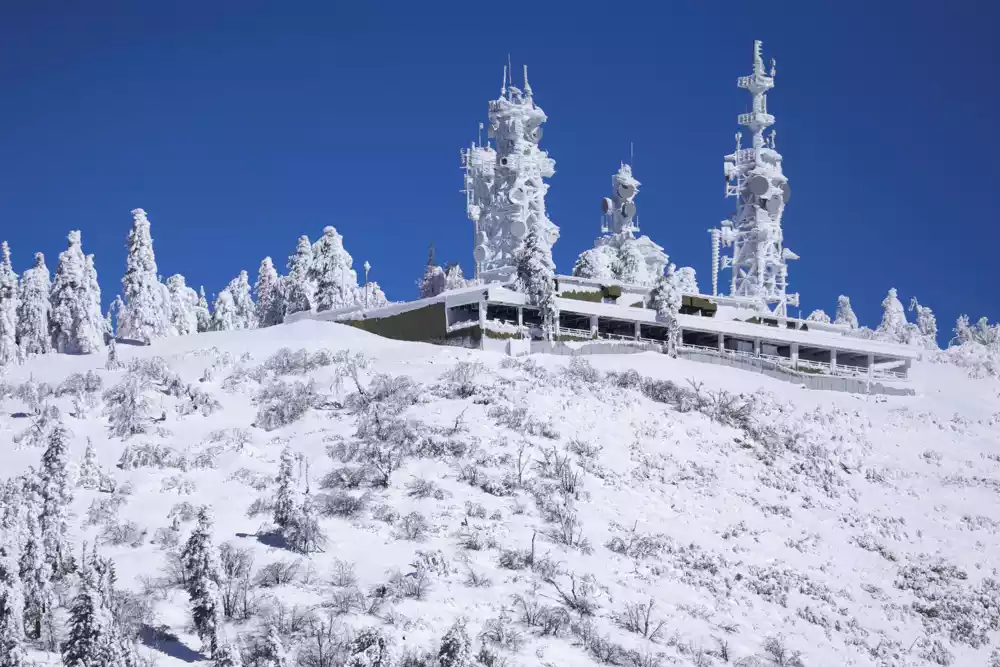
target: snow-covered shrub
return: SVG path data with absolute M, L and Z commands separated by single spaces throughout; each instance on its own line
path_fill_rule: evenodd
M 333 352 L 323 349 L 311 353 L 304 348 L 294 351 L 288 348 L 281 348 L 263 362 L 261 369 L 277 377 L 288 375 L 304 375 L 313 371 L 333 364 L 339 358 Z
M 446 492 L 439 487 L 434 481 L 423 478 L 415 478 L 406 484 L 407 495 L 413 498 L 424 499 L 433 497 L 438 500 L 444 500 L 446 496 Z
M 486 373 L 486 366 L 480 362 L 467 362 L 463 361 L 449 369 L 442 375 L 443 384 L 439 389 L 439 394 L 446 398 L 469 398 L 475 395 L 479 389 L 478 378 Z
M 140 527 L 138 523 L 132 521 L 118 522 L 112 521 L 106 524 L 99 537 L 99 543 L 103 545 L 119 546 L 126 545 L 136 548 L 143 544 L 148 531 Z
M 334 559 L 332 566 L 333 574 L 331 580 L 331 585 L 341 588 L 353 587 L 357 582 L 354 564 L 340 559 Z
M 473 658 L 470 640 L 466 631 L 464 619 L 460 619 L 444 635 L 438 654 L 438 667 L 473 667 Z
M 359 495 L 353 495 L 344 491 L 337 491 L 326 494 L 319 494 L 316 499 L 318 512 L 321 516 L 328 517 L 352 518 L 361 514 L 366 507 L 370 497 L 367 493 Z
M 53 395 L 54 391 L 50 385 L 44 382 L 40 382 L 32 378 L 15 387 L 12 392 L 12 396 L 25 404 L 31 414 L 37 415 L 41 414 L 43 406 L 47 398 Z
M 593 575 L 586 575 L 582 577 L 570 573 L 562 577 L 548 577 L 547 582 L 554 588 L 558 600 L 568 609 L 582 616 L 592 616 L 600 607 L 598 600 L 602 593 Z
M 194 481 L 180 474 L 163 479 L 161 483 L 161 493 L 165 493 L 171 491 L 175 491 L 180 495 L 189 495 L 195 492 L 196 488 Z
M 601 373 L 592 366 L 587 360 L 582 357 L 572 357 L 564 372 L 565 376 L 571 381 L 586 384 L 597 384 L 601 382 L 603 378 Z
M 499 405 L 491 408 L 487 411 L 487 416 L 496 421 L 498 425 L 507 427 L 523 435 L 540 436 L 550 439 L 557 439 L 561 436 L 551 423 L 543 421 L 531 415 L 527 407 L 518 407 L 506 405 Z
M 315 503 L 307 490 L 298 504 L 295 505 L 285 524 L 281 529 L 281 533 L 288 547 L 297 553 L 306 554 L 322 551 L 327 541 L 326 535 L 319 525 Z
M 219 546 L 219 591 L 224 617 L 242 622 L 253 617 L 260 610 L 260 600 L 253 594 L 251 576 L 253 566 L 252 549 L 238 547 L 227 541 Z
M 655 606 L 655 600 L 651 597 L 647 603 L 634 603 L 626 602 L 624 611 L 613 614 L 615 622 L 621 627 L 626 630 L 640 635 L 651 642 L 656 642 L 662 639 L 666 624 L 665 620 L 658 620 L 654 617 L 653 610 Z
M 519 631 L 506 611 L 502 611 L 498 617 L 489 619 L 484 623 L 479 636 L 480 641 L 487 642 L 500 648 L 514 652 L 518 652 L 524 643 L 523 633 Z
M 195 385 L 189 385 L 185 391 L 185 400 L 177 406 L 176 411 L 183 416 L 194 414 L 199 414 L 202 416 L 208 416 L 221 409 L 222 405 L 209 391 Z
M 116 520 L 121 507 L 126 503 L 127 499 L 117 494 L 114 495 L 96 498 L 92 501 L 87 511 L 86 525 L 102 525 Z
M 295 582 L 298 577 L 300 569 L 299 561 L 282 560 L 271 562 L 259 570 L 254 579 L 256 585 L 267 588 L 290 584 Z
M 414 541 L 419 541 L 425 539 L 430 527 L 425 517 L 420 512 L 411 512 L 400 519 L 398 526 L 398 534 L 403 539 Z
M 774 667 L 805 667 L 800 651 L 794 651 L 787 647 L 784 637 L 778 636 L 766 638 L 763 644 L 763 651 Z
M 394 570 L 390 575 L 390 584 L 392 593 L 399 598 L 420 600 L 424 599 L 431 586 L 431 580 L 428 572 L 425 568 L 419 567 L 405 574 L 398 570 Z
M 174 468 L 183 470 L 187 469 L 187 463 L 184 456 L 171 447 L 162 444 L 149 442 L 143 442 L 136 444 L 128 444 L 124 449 L 117 465 L 123 470 L 132 470 L 140 468 Z
M 99 392 L 103 389 L 103 380 L 93 371 L 88 371 L 86 374 L 74 373 L 67 377 L 63 382 L 59 384 L 55 391 L 55 395 L 59 397 L 67 395 L 79 396 L 90 393 L 91 394 Z
M 312 408 L 318 404 L 319 398 L 314 382 L 305 383 L 300 381 L 289 383 L 281 381 L 275 381 L 262 389 L 254 398 L 254 403 L 259 406 L 254 425 L 269 431 L 284 426 L 300 419 Z
M 393 658 L 390 648 L 390 640 L 380 629 L 370 627 L 361 630 L 351 641 L 348 649 L 349 657 L 344 667 L 393 667 Z
M 353 412 L 368 415 L 374 412 L 378 413 L 380 417 L 386 417 L 398 415 L 411 406 L 420 401 L 421 386 L 407 376 L 394 376 L 379 374 L 374 377 L 367 388 L 362 389 L 359 384 L 357 391 L 347 396 L 345 400 L 345 406 Z
M 149 386 L 148 379 L 140 373 L 129 371 L 120 383 L 105 391 L 103 398 L 106 405 L 106 413 L 109 420 L 109 427 L 112 435 L 124 439 L 149 431 L 153 408 L 152 403 L 145 393 Z

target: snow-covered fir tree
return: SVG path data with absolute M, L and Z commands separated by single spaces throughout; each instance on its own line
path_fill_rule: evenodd
M 235 301 L 232 295 L 227 288 L 218 293 L 213 305 L 212 324 L 212 330 L 217 331 L 229 331 L 237 328 L 237 315 Z
M 697 282 L 696 272 L 694 268 L 690 267 L 681 267 L 676 270 L 678 281 L 678 287 L 683 295 L 692 295 L 700 293 Z
M 97 459 L 96 450 L 91 439 L 88 436 L 87 445 L 83 460 L 80 465 L 77 477 L 77 486 L 87 489 L 93 490 L 99 487 L 101 479 L 101 470 Z
M 258 322 L 256 308 L 251 295 L 251 287 L 249 283 L 247 271 L 243 270 L 227 285 L 226 290 L 231 294 L 233 301 L 233 328 L 240 330 L 256 328 Z
M 323 229 L 323 236 L 312 246 L 312 262 L 309 275 L 312 283 L 316 286 L 315 297 L 316 311 L 323 311 L 350 306 L 356 304 L 356 294 L 358 286 L 356 273 L 352 268 L 353 259 L 344 247 L 342 237 L 333 226 L 328 226 Z
M 124 306 L 118 314 L 118 337 L 148 343 L 155 339 L 173 335 L 175 331 L 171 323 L 169 296 L 159 280 L 149 222 L 145 210 L 136 208 L 132 211 L 133 225 L 128 237 L 126 271 L 122 279 L 124 295 Z
M 859 327 L 858 319 L 851 306 L 849 297 L 841 294 L 838 298 L 837 308 L 834 323 L 848 326 L 852 331 Z
M 116 323 L 119 315 L 122 311 L 124 307 L 124 303 L 120 295 L 116 295 L 114 299 L 109 306 L 105 318 L 105 323 L 106 329 L 112 338 L 117 337 L 117 328 Z
M 95 258 L 93 254 L 88 254 L 85 259 L 83 294 L 80 300 L 82 309 L 77 337 L 81 352 L 85 354 L 92 354 L 98 352 L 104 348 L 105 338 L 113 333 L 102 314 L 101 291 L 95 264 Z
M 227 642 L 219 647 L 216 652 L 212 657 L 212 667 L 243 667 L 243 661 L 238 647 L 235 643 Z
M 83 558 L 79 575 L 79 589 L 71 605 L 68 636 L 62 645 L 62 667 L 117 667 L 114 639 L 109 616 L 102 603 L 101 594 L 88 558 Z
M 46 560 L 54 577 L 58 579 L 73 571 L 74 567 L 68 536 L 68 522 L 70 507 L 73 497 L 68 478 L 68 431 L 60 422 L 52 428 L 48 438 L 48 445 L 42 457 L 42 466 L 39 472 L 39 491 L 42 502 L 39 523 Z
M 120 370 L 124 368 L 124 364 L 119 360 L 116 348 L 116 340 L 112 337 L 109 341 L 108 354 L 105 364 L 105 370 L 112 371 Z
M 370 627 L 361 630 L 351 641 L 348 648 L 349 657 L 344 667 L 392 667 L 393 659 L 388 638 L 378 628 Z
M 51 351 L 51 339 L 49 327 L 49 318 L 51 309 L 49 297 L 50 289 L 50 275 L 42 253 L 35 253 L 33 266 L 22 274 L 20 286 L 17 315 L 17 338 L 23 355 L 43 354 Z
M 287 526 L 294 512 L 295 504 L 294 473 L 292 454 L 290 449 L 287 445 L 281 452 L 276 482 L 278 487 L 274 501 L 273 518 L 274 523 L 280 528 Z
M 359 288 L 357 297 L 358 301 L 358 305 L 369 309 L 380 308 L 389 304 L 389 301 L 379 285 L 376 281 L 371 281 Z
M 459 264 L 452 262 L 445 267 L 445 290 L 451 290 L 463 288 L 469 285 L 470 281 L 465 278 L 463 270 Z
M 616 278 L 621 281 L 628 284 L 641 284 L 646 274 L 645 259 L 642 255 L 634 240 L 628 239 L 618 249 L 614 271 Z
M 282 531 L 285 542 L 292 551 L 303 554 L 308 554 L 322 551 L 325 546 L 327 539 L 319 524 L 315 504 L 308 486 L 301 495 Z
M 830 323 L 831 319 L 827 313 L 821 309 L 816 309 L 807 317 L 807 321 L 819 322 L 822 323 Z
M 276 623 L 268 623 L 267 633 L 264 638 L 263 653 L 257 665 L 260 667 L 291 667 L 292 663 L 288 653 L 285 647 Z
M 90 555 L 89 566 L 93 572 L 100 602 L 100 607 L 107 620 L 108 636 L 108 651 L 112 658 L 110 663 L 116 667 L 139 667 L 140 662 L 136 653 L 134 638 L 127 635 L 127 627 L 135 624 L 135 619 L 127 617 L 129 610 L 117 603 L 121 599 L 115 585 L 117 580 L 114 563 L 110 558 L 103 558 L 98 555 L 95 547 Z
M 471 667 L 474 663 L 470 640 L 467 633 L 464 620 L 459 620 L 444 635 L 438 655 L 438 667 Z
M 678 317 L 682 304 L 682 295 L 679 285 L 679 281 L 674 264 L 669 264 L 666 273 L 658 279 L 650 293 L 651 308 L 656 311 L 658 321 L 662 322 L 667 330 L 667 341 L 668 353 L 675 356 L 678 343 L 678 339 L 680 329 Z
M 197 311 L 199 296 L 191 287 L 187 286 L 185 277 L 179 273 L 169 277 L 166 284 L 170 297 L 171 322 L 178 335 L 184 336 L 198 333 L 198 318 Z
M 79 354 L 90 354 L 102 348 L 104 343 L 105 323 L 100 304 L 100 289 L 92 257 L 84 257 L 80 232 L 75 230 L 69 233 L 67 249 L 60 253 L 56 270 L 50 289 L 50 308 L 49 327 L 53 349 L 60 353 Z
M 195 313 L 197 322 L 197 332 L 202 333 L 212 330 L 213 321 L 206 296 L 203 285 L 199 289 L 197 304 L 195 309 Z
M 10 250 L 7 242 L 3 241 L 0 245 L 0 368 L 15 363 L 19 358 L 17 343 L 18 278 L 12 267 Z
M 257 326 L 262 327 L 268 327 L 281 323 L 284 318 L 284 309 L 280 279 L 272 261 L 271 257 L 266 257 L 261 262 L 258 272 L 258 277 L 254 287 L 256 298 Z
M 536 229 L 532 228 L 521 247 L 516 254 L 516 289 L 526 294 L 529 303 L 539 308 L 540 314 L 543 324 L 543 335 L 551 340 L 559 315 L 555 300 L 554 277 L 554 266 L 551 256 L 551 251 L 540 237 Z
M 12 554 L 15 542 L 14 537 L 0 533 L 0 667 L 27 667 L 28 663 L 25 648 L 24 623 L 24 604 L 21 584 L 17 565 Z
M 217 582 L 219 578 L 219 569 L 211 536 L 212 526 L 211 512 L 207 506 L 202 506 L 198 513 L 197 524 L 186 544 L 182 552 L 181 557 L 185 573 L 186 587 L 191 603 L 193 621 L 196 632 L 202 642 L 204 652 L 213 656 L 220 647 L 219 636 L 219 628 L 221 624 L 221 607 Z
M 35 640 L 43 640 L 51 635 L 53 628 L 54 592 L 52 582 L 52 573 L 47 562 L 38 517 L 42 509 L 42 504 L 34 475 L 26 475 L 22 482 L 22 495 L 25 507 L 24 518 L 24 527 L 19 562 L 19 575 L 23 586 L 24 604 L 24 627 L 27 638 Z
M 938 349 L 937 340 L 937 329 L 936 318 L 933 312 L 929 307 L 923 306 L 919 303 L 916 297 L 912 297 L 909 310 L 916 313 L 916 329 L 913 343 L 929 349 Z
M 883 318 L 876 332 L 881 338 L 895 342 L 906 342 L 906 328 L 907 322 L 904 308 L 897 296 L 896 288 L 891 288 L 882 303 L 883 311 Z
M 435 264 L 435 250 L 433 245 L 431 245 L 428 252 L 428 258 L 424 270 L 423 276 L 417 281 L 417 285 L 420 298 L 427 298 L 436 296 L 446 290 L 446 275 L 444 270 L 439 266 Z
M 311 279 L 311 268 L 313 261 L 313 254 L 312 245 L 306 235 L 299 237 L 295 254 L 289 256 L 287 266 L 288 274 L 282 278 L 283 287 L 282 291 L 285 297 L 285 313 L 290 314 L 312 310 L 315 305 L 315 296 L 316 286 Z

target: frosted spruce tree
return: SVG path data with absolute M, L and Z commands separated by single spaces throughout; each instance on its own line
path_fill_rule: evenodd
M 191 603 L 193 622 L 197 634 L 202 642 L 204 653 L 214 656 L 220 647 L 219 632 L 221 621 L 221 607 L 217 582 L 220 576 L 219 569 L 211 537 L 212 525 L 211 512 L 207 506 L 202 506 L 198 513 L 198 522 L 183 550 L 181 556 L 185 573 L 186 587 Z
M 39 475 L 39 491 L 42 502 L 39 523 L 46 560 L 54 578 L 58 579 L 73 571 L 74 567 L 68 536 L 68 517 L 73 497 L 68 478 L 68 432 L 62 424 L 56 424 L 52 429 L 48 439 L 48 445 L 42 457 L 42 465 Z
M 681 267 L 676 270 L 678 280 L 679 288 L 682 294 L 691 295 L 699 294 L 695 269 L 691 267 Z
M 932 310 L 928 307 L 920 305 L 916 297 L 912 297 L 909 309 L 912 312 L 916 311 L 916 328 L 913 343 L 917 344 L 927 349 L 938 349 L 937 340 L 937 329 L 936 318 Z
M 197 303 L 195 310 L 195 314 L 197 322 L 197 332 L 202 333 L 212 330 L 212 326 L 213 320 L 203 286 L 199 288 Z
M 312 246 L 307 236 L 303 235 L 299 237 L 295 254 L 289 257 L 287 266 L 288 274 L 282 279 L 285 298 L 285 313 L 290 314 L 306 311 L 310 311 L 314 308 L 316 286 L 311 279 L 311 268 L 313 261 L 313 253 Z
M 101 477 L 101 472 L 95 449 L 92 441 L 88 436 L 84 458 L 79 467 L 79 471 L 77 477 L 77 486 L 83 488 L 93 490 L 97 489 L 100 485 Z
M 278 474 L 276 480 L 278 487 L 274 501 L 273 518 L 274 524 L 283 529 L 290 521 L 295 509 L 295 498 L 293 461 L 290 448 L 286 446 L 281 453 Z
M 837 308 L 834 323 L 837 324 L 847 325 L 852 330 L 858 329 L 859 325 L 858 319 L 851 306 L 849 297 L 841 294 L 838 298 Z
M 439 266 L 435 264 L 435 253 L 434 246 L 431 245 L 428 252 L 428 256 L 423 275 L 420 280 L 416 281 L 420 298 L 427 298 L 436 296 L 447 289 L 446 284 L 446 275 L 443 269 Z
M 50 275 L 42 253 L 35 253 L 34 265 L 22 275 L 19 295 L 17 317 L 17 336 L 21 350 L 24 355 L 44 354 L 51 351 L 51 339 L 49 327 L 49 317 L 51 309 L 49 298 L 50 286 Z
M 179 273 L 169 277 L 166 284 L 170 298 L 171 323 L 178 335 L 183 336 L 195 334 L 199 331 L 199 323 L 197 311 L 199 296 L 192 288 L 186 285 L 185 277 Z
M 21 583 L 17 566 L 12 554 L 14 543 L 14 537 L 0 533 L 0 667 L 27 667 L 28 663 L 25 648 L 24 623 L 24 604 Z
M 166 290 L 159 281 L 149 221 L 144 210 L 139 208 L 132 210 L 133 226 L 128 236 L 126 270 L 122 280 L 124 295 L 124 306 L 118 314 L 118 337 L 148 343 L 155 339 L 169 336 L 175 333 L 171 323 L 169 301 Z
M 646 261 L 634 240 L 628 238 L 618 249 L 614 270 L 616 279 L 627 284 L 644 284 L 647 273 Z
M 24 627 L 27 638 L 34 640 L 41 640 L 52 635 L 53 623 L 53 611 L 55 603 L 51 571 L 45 557 L 45 551 L 37 517 L 41 512 L 42 504 L 37 487 L 37 482 L 33 474 L 23 478 L 22 495 L 25 504 L 24 521 L 19 562 L 19 576 L 22 583 L 24 599 Z
M 827 313 L 821 309 L 816 309 L 807 317 L 807 321 L 819 322 L 822 323 L 830 323 L 831 319 Z
M 212 667 L 243 667 L 243 661 L 238 646 L 234 643 L 228 642 L 218 648 L 212 658 Z
M 19 358 L 17 343 L 18 278 L 12 267 L 10 249 L 5 240 L 0 247 L 0 368 L 15 363 Z
M 67 249 L 60 253 L 50 292 L 51 310 L 49 320 L 49 329 L 54 350 L 61 353 L 76 354 L 90 354 L 103 348 L 105 328 L 105 321 L 101 311 L 99 286 L 92 256 L 88 259 L 83 253 L 80 231 L 74 230 L 69 233 Z
M 538 307 L 543 324 L 543 336 L 551 341 L 559 315 L 555 300 L 554 279 L 554 266 L 551 256 L 551 251 L 533 227 L 528 234 L 523 245 L 516 253 L 516 289 L 526 294 L 527 299 L 530 304 Z
M 446 633 L 442 639 L 442 643 L 438 655 L 438 667 L 472 667 L 474 663 L 471 647 L 471 643 L 463 620 L 458 620 Z
M 327 539 L 319 524 L 314 502 L 307 486 L 282 531 L 285 541 L 291 550 L 301 554 L 308 554 L 323 551 Z
M 71 606 L 68 635 L 62 646 L 62 663 L 64 667 L 117 667 L 114 639 L 110 618 L 102 603 L 99 587 L 89 563 L 84 557 L 79 579 L 79 588 Z
M 374 627 L 361 629 L 351 641 L 348 647 L 348 652 L 350 656 L 345 664 L 345 667 L 390 667 L 394 664 L 388 639 L 382 631 Z
M 247 271 L 243 270 L 225 288 L 232 295 L 234 312 L 233 323 L 235 329 L 252 329 L 257 327 L 257 318 L 256 307 L 252 299 L 250 286 Z
M 904 308 L 897 296 L 896 288 L 891 288 L 882 303 L 883 311 L 883 318 L 876 332 L 881 338 L 894 342 L 903 343 L 906 339 L 907 322 Z
M 282 641 L 277 624 L 272 622 L 268 624 L 267 633 L 264 638 L 263 655 L 263 662 L 257 663 L 263 667 L 291 667 L 292 663 Z
M 682 303 L 682 295 L 676 270 L 674 265 L 670 264 L 667 268 L 666 273 L 658 279 L 650 293 L 651 308 L 656 311 L 658 321 L 662 322 L 667 330 L 667 348 L 670 355 L 675 357 L 677 347 L 679 343 L 678 338 L 680 330 L 678 317 Z
M 234 298 L 227 287 L 217 294 L 213 305 L 212 326 L 212 330 L 217 331 L 228 331 L 237 329 L 237 312 Z
M 388 305 L 389 301 L 379 285 L 376 281 L 371 281 L 359 288 L 357 295 L 357 304 L 369 309 L 378 308 Z
M 268 327 L 281 323 L 284 318 L 284 309 L 280 279 L 272 261 L 271 257 L 266 257 L 261 262 L 258 272 L 258 277 L 254 287 L 256 298 L 257 326 L 262 327 Z
M 82 354 L 90 354 L 98 352 L 104 348 L 106 336 L 110 336 L 113 332 L 102 313 L 101 291 L 95 264 L 95 258 L 93 254 L 88 254 L 85 259 L 84 284 L 83 294 L 80 301 L 82 309 L 77 337 Z
M 353 259 L 344 247 L 342 237 L 333 226 L 328 226 L 323 229 L 323 235 L 312 247 L 312 261 L 310 275 L 311 282 L 316 286 L 315 301 L 317 312 L 346 307 L 355 304 L 358 286 L 356 273 L 352 268 Z

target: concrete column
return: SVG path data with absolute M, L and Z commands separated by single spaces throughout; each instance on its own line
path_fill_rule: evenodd
M 485 329 L 486 325 L 486 321 L 487 307 L 485 300 L 481 299 L 478 304 L 479 312 L 478 311 L 480 328 Z
M 718 334 L 718 349 L 721 354 L 725 351 L 724 338 L 724 334 L 719 333 L 721 334 Z
M 836 373 L 837 361 L 837 352 L 834 348 L 830 353 L 830 360 L 831 374 Z
M 799 347 L 797 343 L 792 343 L 790 350 L 791 361 L 793 368 L 797 366 L 799 355 Z
M 868 356 L 868 368 L 871 369 L 875 362 L 875 355 L 871 352 Z
M 761 343 L 760 339 L 755 339 L 754 342 L 754 356 L 759 357 L 761 353 Z
M 638 320 L 634 324 L 634 336 L 637 341 L 641 336 L 641 324 Z
M 596 338 L 598 334 L 599 328 L 598 316 L 592 315 L 590 318 L 590 326 L 591 336 Z
M 523 307 L 518 307 L 517 310 L 517 321 L 518 327 L 523 327 Z

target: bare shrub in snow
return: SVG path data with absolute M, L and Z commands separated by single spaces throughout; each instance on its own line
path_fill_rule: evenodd
M 99 543 L 103 545 L 119 546 L 126 545 L 136 548 L 143 544 L 147 533 L 146 529 L 140 527 L 139 524 L 133 521 L 117 522 L 113 521 L 106 524 L 99 537 Z
M 431 586 L 431 580 L 428 571 L 419 567 L 405 574 L 398 570 L 395 570 L 390 573 L 390 583 L 391 589 L 396 596 L 402 598 L 409 598 L 419 600 L 424 599 Z
M 366 604 L 365 597 L 360 590 L 353 586 L 333 591 L 329 596 L 329 602 L 325 605 L 332 609 L 338 615 L 346 615 L 358 612 L 363 612 L 366 608 Z
M 320 494 L 316 497 L 317 511 L 321 516 L 330 517 L 352 518 L 361 514 L 368 504 L 370 497 L 367 493 L 359 495 L 353 495 L 345 491 L 336 491 L 332 493 Z
M 444 500 L 446 496 L 444 491 L 433 481 L 422 478 L 415 478 L 406 484 L 407 495 L 414 498 L 424 499 L 433 497 L 438 500 Z
M 447 370 L 442 376 L 443 385 L 437 388 L 439 394 L 446 398 L 464 399 L 474 396 L 479 388 L 476 380 L 486 373 L 486 367 L 480 362 L 467 362 L 463 361 Z
M 289 424 L 303 417 L 307 412 L 318 404 L 319 396 L 316 390 L 315 383 L 311 381 L 307 383 L 299 381 L 288 383 L 281 381 L 275 381 L 260 390 L 254 398 L 254 404 L 259 405 L 254 425 L 269 431 Z
M 317 615 L 305 616 L 302 631 L 304 635 L 298 652 L 296 656 L 297 667 L 344 667 L 349 656 L 349 634 L 346 629 L 337 619 L 335 614 L 331 613 L 325 618 Z
M 656 602 L 651 598 L 648 602 L 643 604 L 637 603 L 626 603 L 625 608 L 622 612 L 614 614 L 614 618 L 617 624 L 627 631 L 635 633 L 653 642 L 661 641 L 665 628 L 666 622 L 662 620 L 656 620 L 653 615 L 653 610 Z
M 219 579 L 218 583 L 223 613 L 226 618 L 245 622 L 259 611 L 261 601 L 253 594 L 251 577 L 253 566 L 253 555 L 251 549 L 237 547 L 229 541 L 219 546 Z
M 355 564 L 339 559 L 334 559 L 332 567 L 333 573 L 331 580 L 331 585 L 343 588 L 354 586 L 357 582 L 357 578 L 355 572 Z
M 183 456 L 173 448 L 166 445 L 149 442 L 143 442 L 136 444 L 128 444 L 124 449 L 117 466 L 123 470 L 132 470 L 142 468 L 173 468 L 183 470 L 187 469 L 187 464 Z
M 592 616 L 599 608 L 598 599 L 601 595 L 601 591 L 592 575 L 586 575 L 581 577 L 571 573 L 563 577 L 548 577 L 548 583 L 554 588 L 558 598 L 565 607 L 583 616 Z
M 789 649 L 786 644 L 784 637 L 778 636 L 766 638 L 763 645 L 763 650 L 765 655 L 774 667 L 805 667 L 800 652 Z
M 499 426 L 504 426 L 523 435 L 539 436 L 551 439 L 558 439 L 560 436 L 558 432 L 550 423 L 539 420 L 530 414 L 527 407 L 516 407 L 508 405 L 499 405 L 488 409 L 487 416 L 496 421 Z
M 502 611 L 498 617 L 486 620 L 479 635 L 480 641 L 486 642 L 503 649 L 515 652 L 520 650 L 524 642 L 523 634 L 519 631 L 506 611 Z
M 420 512 L 411 512 L 399 520 L 398 525 L 398 535 L 402 538 L 407 540 L 416 541 L 422 540 L 426 537 L 430 527 L 425 517 Z
M 290 584 L 295 582 L 297 578 L 301 567 L 299 561 L 282 560 L 271 562 L 259 570 L 254 580 L 256 584 L 262 587 L 272 587 Z

